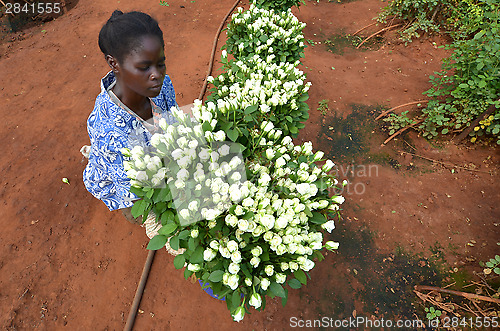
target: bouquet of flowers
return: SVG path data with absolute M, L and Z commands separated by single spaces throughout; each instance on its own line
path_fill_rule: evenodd
M 131 209 L 134 217 L 154 215 L 161 228 L 148 244 L 148 249 L 159 249 L 168 244 L 180 253 L 174 258 L 174 267 L 184 270 L 185 279 L 193 275 L 207 284 L 219 298 L 225 298 L 229 310 L 235 321 L 242 320 L 251 307 L 260 310 L 264 309 L 267 297 L 281 297 L 286 304 L 289 288 L 296 289 L 307 283 L 307 274 L 322 258 L 321 249 L 336 250 L 339 244 L 332 241 L 324 242 L 324 233 L 333 231 L 344 198 L 334 193 L 339 184 L 330 171 L 334 165 L 332 161 L 323 159 L 324 152 L 314 152 L 310 142 L 295 146 L 292 139 L 308 118 L 307 93 L 311 83 L 304 83 L 306 77 L 298 68 L 297 52 L 303 51 L 301 31 L 303 27 L 286 7 L 279 11 L 258 9 L 252 5 L 249 15 L 240 10 L 234 15 L 230 29 L 251 30 L 250 21 L 260 15 L 259 27 L 269 32 L 267 39 L 261 34 L 257 43 L 248 42 L 252 37 L 235 31 L 232 40 L 245 45 L 227 48 L 236 56 L 229 62 L 227 52 L 223 51 L 224 74 L 210 80 L 214 87 L 206 103 L 195 99 L 191 118 L 174 107 L 171 111 L 178 122 L 170 126 L 164 121 L 159 122 L 162 132 L 153 134 L 149 148 L 138 147 L 123 150 L 125 170 L 131 181 L 131 191 L 139 198 Z M 288 27 L 290 35 L 283 39 L 278 35 L 283 27 Z M 283 54 L 276 59 L 272 47 L 281 47 Z M 282 1 L 283 5 L 300 1 Z
M 178 123 L 168 126 L 162 121 L 163 133 L 154 134 L 149 152 L 140 147 L 122 151 L 127 158 L 125 167 L 132 183 L 132 192 L 142 198 L 132 208 L 133 216 L 146 215 L 153 211 L 162 225 L 158 235 L 149 242 L 148 249 L 159 249 L 169 241 L 170 247 L 176 250 L 184 248 L 184 252 L 174 258 L 175 268 L 185 268 L 185 278 L 194 275 L 210 285 L 215 295 L 227 298 L 228 307 L 236 320 L 241 320 L 248 305 L 261 309 L 265 307 L 265 296 L 287 298 L 287 291 L 282 285 L 288 280 L 290 288 L 299 288 L 307 282 L 306 273 L 314 267 L 313 257 L 321 258 L 321 248 L 336 249 L 339 244 L 332 242 L 323 243 L 322 229 L 331 232 L 335 226 L 332 217 L 337 215 L 344 198 L 340 196 L 329 197 L 329 189 L 338 183 L 329 173 L 334 163 L 328 160 L 320 167 L 316 162 L 322 161 L 323 152 L 313 153 L 312 144 L 295 145 L 289 136 L 281 137 L 281 131 L 275 130 L 272 122 L 265 122 L 251 133 L 258 142 L 253 151 L 254 158 L 242 159 L 239 144 L 224 141 L 225 135 L 223 131 L 212 132 L 218 119 L 210 118 L 210 111 L 196 112 L 198 118 L 191 119 L 180 111 L 173 110 Z

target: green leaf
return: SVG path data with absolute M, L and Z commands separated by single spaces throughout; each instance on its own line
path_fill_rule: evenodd
M 449 130 L 448 128 L 444 128 L 441 132 L 442 134 L 446 134 L 450 131 Z
M 211 273 L 208 279 L 209 281 L 217 283 L 218 282 L 222 281 L 223 276 L 224 272 L 223 270 L 216 270 Z
M 179 254 L 181 255 L 177 255 L 174 259 L 174 267 L 177 269 L 182 269 L 184 267 L 186 260 L 185 262 L 185 258 L 183 254 Z
M 308 220 L 311 222 L 317 224 L 322 224 L 326 222 L 327 221 L 325 216 L 322 214 L 318 212 L 312 212 L 313 216 Z
M 178 236 L 180 240 L 183 240 L 189 237 L 190 235 L 190 231 L 186 229 L 186 230 L 181 231 Z
M 286 296 L 286 294 L 284 288 L 279 284 L 275 282 L 272 282 L 269 287 L 272 293 L 282 298 Z
M 161 217 L 162 224 L 167 224 L 175 222 L 175 216 L 173 212 L 169 210 L 168 210 L 164 212 Z
M 156 250 L 160 249 L 165 246 L 165 245 L 167 241 L 167 237 L 163 235 L 157 235 L 151 239 L 148 244 L 147 249 L 150 250 Z
M 293 273 L 296 278 L 303 284 L 306 285 L 307 283 L 307 278 L 303 270 L 299 269 Z
M 308 93 L 305 93 L 301 95 L 298 100 L 301 102 L 304 102 L 309 99 L 309 97 Z
M 298 289 L 302 287 L 302 286 L 301 282 L 294 278 L 290 280 L 289 281 L 288 283 L 290 287 L 294 289 Z
M 241 298 L 241 296 L 239 292 L 238 291 L 234 291 L 232 294 L 231 299 L 232 305 L 235 309 L 236 308 L 239 306 L 240 306 Z
M 190 258 L 190 262 L 193 263 L 200 264 L 204 262 L 203 256 L 204 250 L 202 246 L 197 246 Z
M 500 264 L 500 255 L 495 255 L 495 260 L 499 262 Z
M 132 186 L 131 185 L 130 192 L 138 196 L 139 197 L 143 197 L 145 192 L 140 188 L 139 188 Z
M 205 121 L 202 126 L 203 130 L 206 131 L 212 131 L 212 130 L 211 126 L 209 122 Z
M 131 209 L 131 212 L 132 216 L 136 218 L 140 216 L 144 213 L 145 207 L 146 209 L 147 203 L 143 200 L 137 200 L 134 204 Z
M 178 250 L 179 248 L 179 238 L 178 236 L 174 236 L 170 238 L 169 243 L 170 247 L 175 250 Z
M 236 141 L 239 135 L 238 131 L 237 131 L 233 129 L 232 130 L 228 130 L 226 133 L 230 140 L 234 142 Z
M 250 114 L 254 112 L 258 109 L 258 105 L 253 105 L 249 106 L 245 109 L 244 114 L 248 115 L 249 114 Z
M 285 289 L 285 295 L 286 296 L 282 297 L 282 305 L 284 308 L 287 302 L 288 296 L 288 289 Z
M 184 271 L 184 277 L 186 280 L 194 273 L 186 268 Z
M 177 229 L 177 224 L 173 223 L 169 223 L 165 225 L 157 232 L 161 235 L 169 236 L 171 234 Z
M 166 188 L 161 188 L 159 193 L 155 201 L 154 199 L 153 201 L 158 202 L 169 200 L 171 200 L 171 195 L 170 191 L 168 187 L 164 187 Z
M 152 188 L 150 188 L 147 192 L 145 196 L 147 199 L 151 199 L 154 193 L 154 189 Z

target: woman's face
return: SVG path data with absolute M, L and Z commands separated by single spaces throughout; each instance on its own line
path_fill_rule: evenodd
M 119 80 L 123 94 L 134 93 L 146 97 L 155 97 L 160 93 L 162 85 L 166 72 L 165 59 L 164 50 L 160 41 L 156 36 L 142 36 L 140 40 L 139 46 L 124 57 L 122 61 L 118 63 L 117 79 Z

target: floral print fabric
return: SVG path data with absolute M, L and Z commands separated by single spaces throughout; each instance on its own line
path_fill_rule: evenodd
M 132 148 L 137 145 L 144 147 L 150 146 L 151 134 L 137 118 L 112 101 L 108 93 L 108 88 L 115 80 L 114 74 L 111 70 L 101 81 L 101 91 L 96 99 L 95 106 L 87 121 L 87 127 L 91 145 L 88 163 L 83 174 L 83 180 L 86 188 L 91 194 L 105 203 L 109 210 L 113 210 L 130 207 L 137 198 L 134 194 L 130 193 L 130 181 L 127 177 L 123 165 L 123 156 L 120 152 L 122 148 Z M 160 94 L 152 100 L 161 112 L 161 116 L 166 119 L 167 123 L 171 124 L 176 122 L 171 113 L 169 108 L 177 106 L 175 98 L 175 92 L 170 78 L 166 74 Z

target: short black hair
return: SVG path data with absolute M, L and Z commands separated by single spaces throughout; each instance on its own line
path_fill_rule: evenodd
M 163 33 L 159 26 L 157 21 L 147 14 L 135 11 L 124 13 L 118 10 L 115 10 L 104 26 L 101 28 L 98 41 L 99 47 L 105 56 L 110 55 L 114 57 L 121 63 L 125 56 L 138 47 L 139 38 L 143 36 L 153 36 L 158 37 L 161 43 L 162 47 L 164 47 Z

